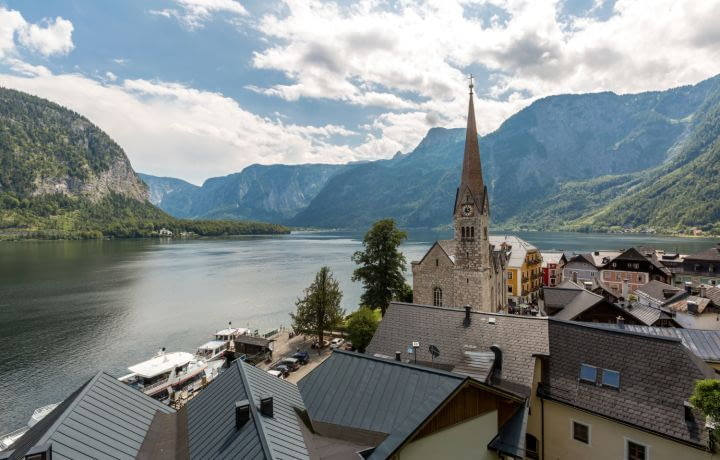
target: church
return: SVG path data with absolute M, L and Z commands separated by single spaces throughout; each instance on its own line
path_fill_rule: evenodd
M 488 229 L 490 215 L 489 200 L 483 178 L 473 101 L 473 85 L 471 80 L 466 135 L 462 173 L 453 208 L 454 226 L 454 240 L 436 241 L 421 260 L 412 262 L 413 284 L 413 302 L 417 304 L 452 307 L 470 306 L 473 310 L 494 312 L 503 310 L 507 304 L 507 296 L 505 276 L 506 254 L 502 248 L 496 248 L 489 242 Z

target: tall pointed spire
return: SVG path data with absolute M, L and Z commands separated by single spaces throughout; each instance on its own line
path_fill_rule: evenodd
M 484 185 L 480 158 L 478 138 L 475 117 L 473 99 L 473 82 L 471 75 L 469 85 L 470 91 L 469 104 L 463 165 L 459 192 L 464 193 L 467 187 L 469 188 L 478 207 L 482 207 Z

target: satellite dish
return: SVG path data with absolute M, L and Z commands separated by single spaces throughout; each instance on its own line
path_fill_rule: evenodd
M 430 345 L 429 348 L 429 352 L 431 355 L 433 359 L 438 357 L 440 353 L 440 351 L 438 347 L 434 345 Z

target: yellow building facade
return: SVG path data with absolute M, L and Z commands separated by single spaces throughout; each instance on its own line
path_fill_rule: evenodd
M 532 303 L 537 300 L 542 284 L 542 257 L 540 252 L 536 247 L 516 236 L 491 236 L 490 241 L 496 249 L 501 248 L 505 250 L 508 261 L 506 272 L 506 279 L 508 299 L 516 304 L 527 303 Z

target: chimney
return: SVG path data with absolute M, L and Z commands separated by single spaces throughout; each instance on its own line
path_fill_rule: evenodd
M 272 418 L 273 416 L 273 396 L 264 396 L 266 397 L 261 397 L 260 402 L 260 413 L 265 416 Z
M 595 251 L 594 254 L 595 256 L 599 256 L 600 255 L 599 251 Z
M 463 323 L 464 327 L 469 327 L 471 321 L 471 317 L 470 312 L 471 312 L 471 308 L 468 304 L 464 307 L 465 311 L 465 315 Z
M 241 430 L 245 423 L 249 421 L 250 415 L 250 404 L 248 400 L 235 401 L 235 415 L 236 429 Z
M 617 319 L 617 324 L 620 329 L 624 329 L 625 324 L 624 317 L 620 316 L 618 316 Z
M 502 369 L 503 360 L 502 356 L 502 352 L 499 346 L 495 344 L 493 344 L 490 348 L 492 352 L 493 352 L 495 356 L 494 359 L 493 368 L 499 373 Z
M 583 283 L 585 290 L 591 291 L 592 289 L 592 285 L 593 283 L 589 281 L 584 281 Z
M 692 282 L 690 281 L 686 281 L 684 285 L 685 290 L 687 294 L 691 295 L 692 293 Z
M 401 353 L 400 351 L 396 351 L 395 354 L 395 360 L 399 362 L 403 361 L 402 360 L 401 357 Z
M 703 298 L 707 298 L 706 293 L 707 295 L 707 287 L 704 285 L 700 285 L 699 294 L 699 296 Z
M 691 300 L 687 300 L 687 309 L 688 313 L 695 315 L 698 314 L 698 306 L 697 302 Z
M 627 300 L 629 296 L 629 283 L 627 279 L 624 279 L 622 282 L 622 296 L 624 300 Z

